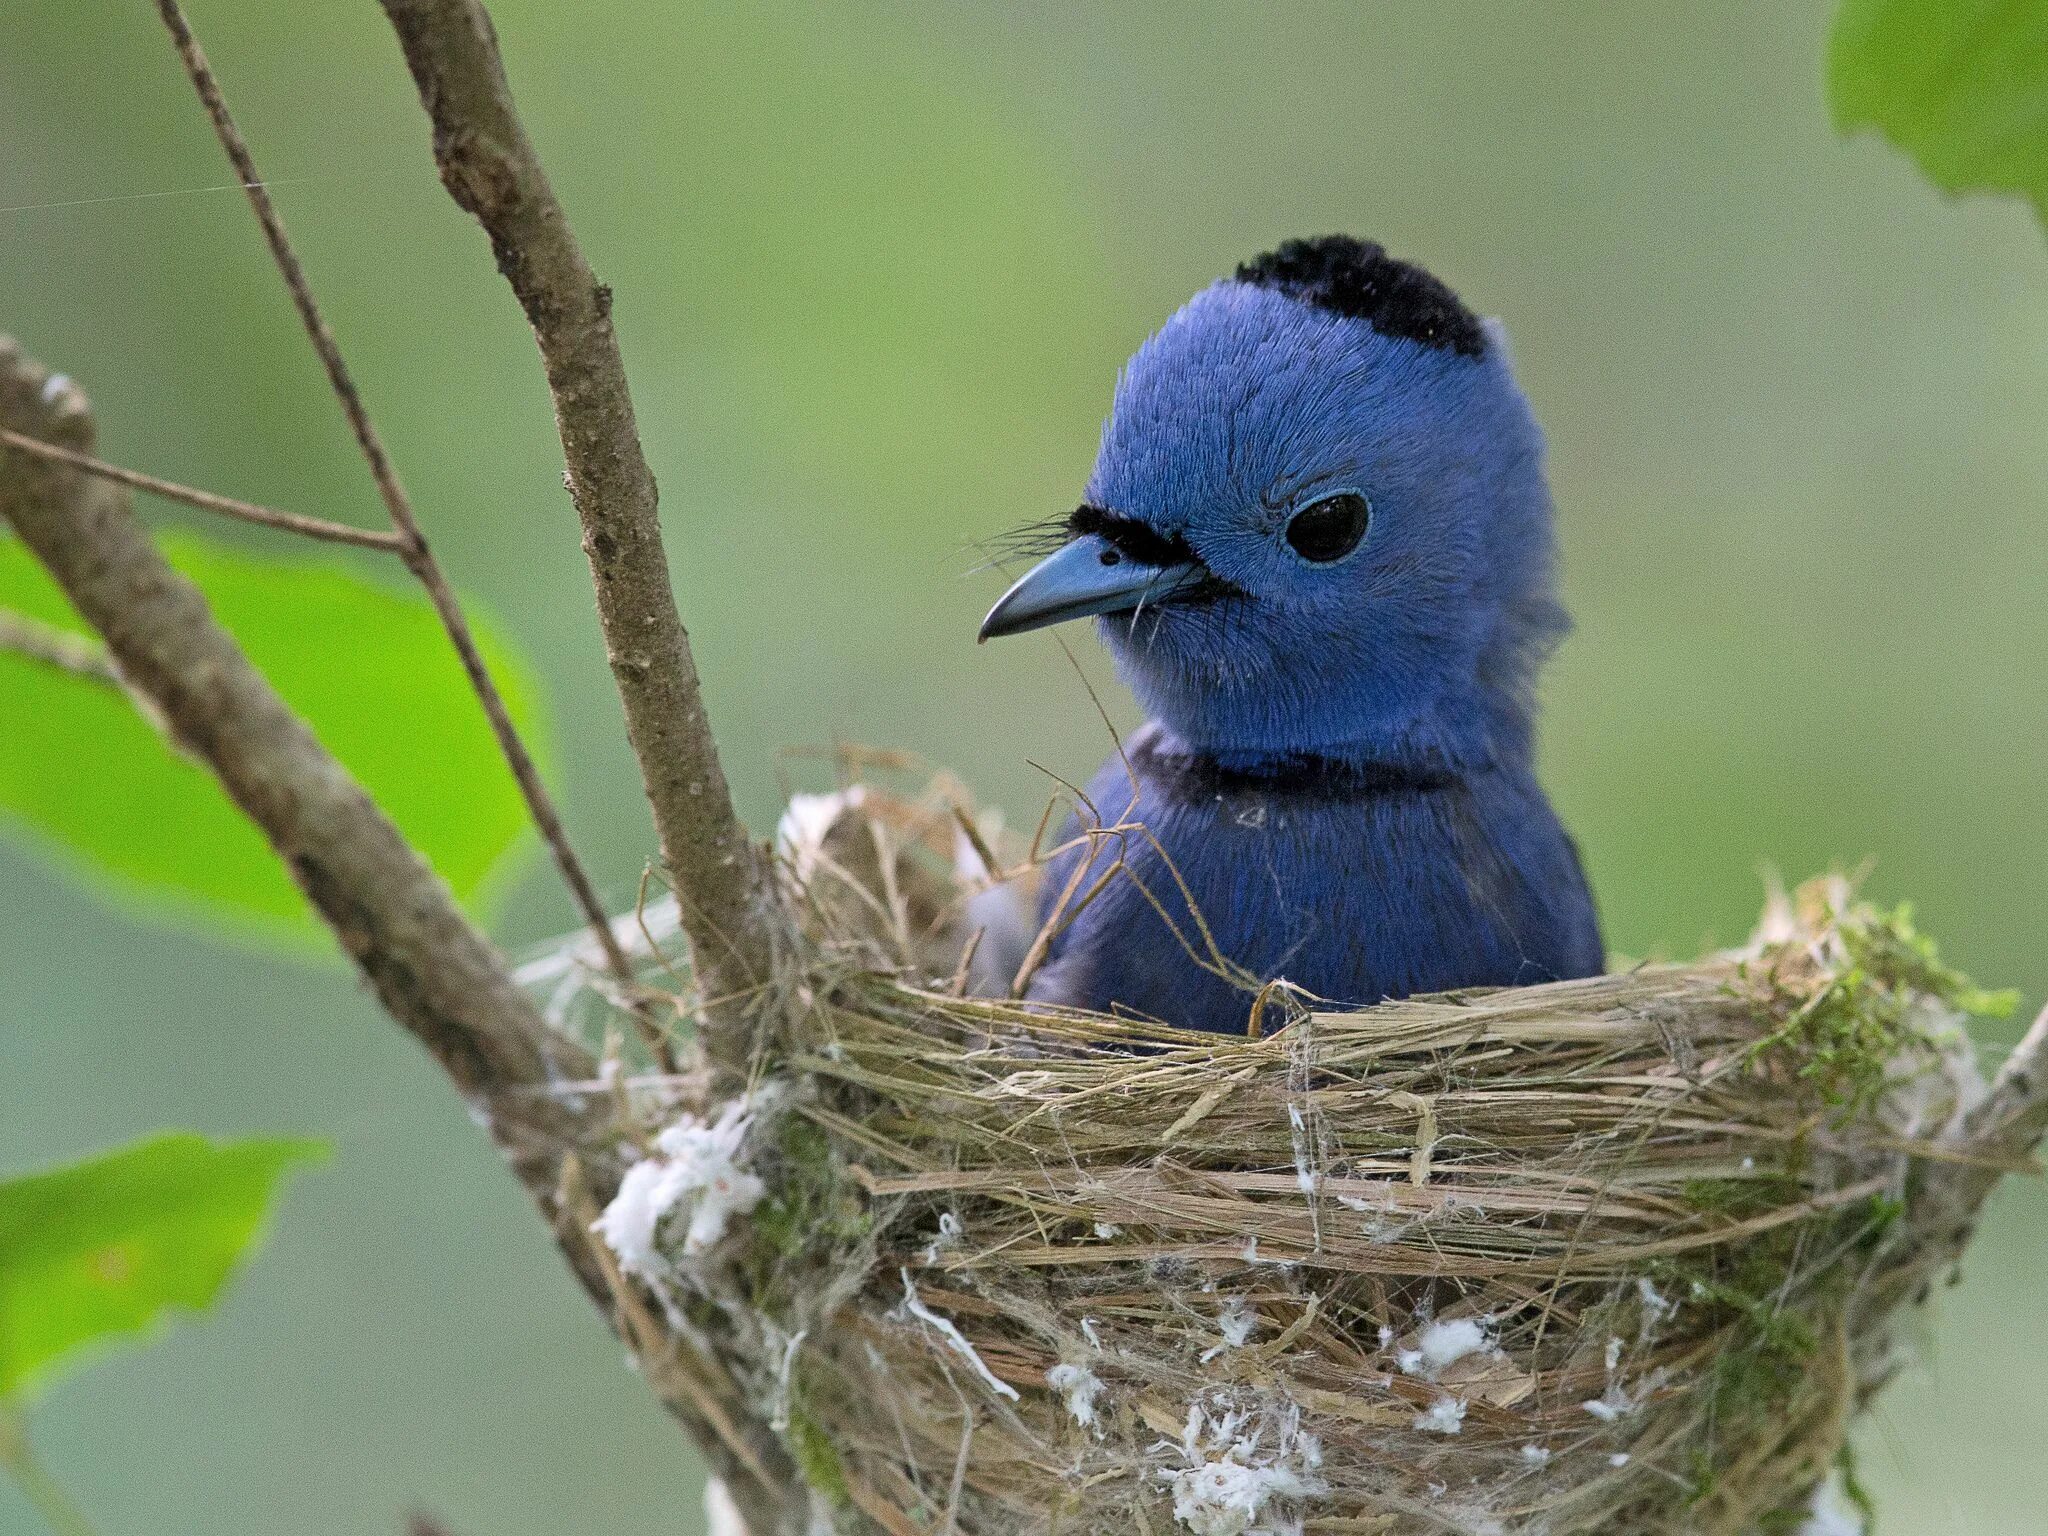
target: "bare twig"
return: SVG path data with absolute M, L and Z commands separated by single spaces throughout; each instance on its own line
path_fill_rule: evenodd
M 0 1403 L 0 1473 L 5 1473 L 56 1536 L 95 1536 L 94 1529 L 84 1513 L 41 1464 L 14 1409 Z
M 596 1068 L 582 1048 L 550 1031 L 487 941 L 472 927 L 443 884 L 338 761 L 331 756 L 218 625 L 199 590 L 165 561 L 131 511 L 126 490 L 48 457 L 0 453 L 0 525 L 11 525 L 103 640 L 124 684 L 153 708 L 171 738 L 206 766 L 269 842 L 393 1017 L 428 1049 L 488 1127 L 526 1189 L 549 1216 L 559 1243 L 588 1292 L 601 1300 L 609 1294 L 585 1229 L 553 1200 L 564 1153 L 605 1139 L 606 1119 L 560 1085 L 586 1081 Z M 83 453 L 91 451 L 92 424 L 86 402 L 77 389 L 21 356 L 11 339 L 0 337 L 0 423 Z
M 399 534 L 386 530 L 371 530 L 275 509 L 183 485 L 109 463 L 0 428 L 0 445 L 67 465 L 85 472 L 171 501 L 224 516 L 320 540 L 401 553 L 405 543 Z
M 424 1045 L 472 1105 L 549 1223 L 572 1269 L 592 1298 L 607 1307 L 613 1293 L 588 1225 L 588 1203 L 569 1209 L 556 1198 L 562 1171 L 583 1152 L 604 1169 L 614 1167 L 616 1134 L 607 1103 L 580 1093 L 597 1069 L 582 1047 L 550 1031 L 488 941 L 472 927 L 446 888 L 370 798 L 281 699 L 212 616 L 201 592 L 165 561 L 133 514 L 126 489 L 49 457 L 0 451 L 0 525 L 10 525 L 101 637 L 124 685 L 154 712 L 171 738 L 207 767 L 269 842 L 392 1017 Z M 694 1391 L 668 1399 L 748 1510 L 756 1536 L 801 1532 L 809 1495 L 772 1434 L 746 1411 L 746 1397 L 717 1359 L 674 1337 L 671 1357 Z M 78 389 L 21 356 L 11 339 L 0 336 L 0 425 L 90 455 L 93 423 Z
M 576 903 L 620 985 L 630 998 L 636 991 L 636 974 L 610 927 L 603 906 L 574 849 L 527 746 L 514 725 L 498 685 L 483 660 L 463 610 L 425 538 L 406 494 L 316 301 L 269 192 L 230 113 L 221 90 L 177 0 L 158 0 L 158 9 L 238 180 L 244 189 L 311 344 L 324 367 L 395 530 L 395 548 L 425 590 L 463 666 L 532 817 Z M 666 1042 L 657 1033 L 649 1042 L 666 1062 Z
M 433 126 L 433 149 L 443 182 L 457 203 L 478 219 L 534 331 L 552 393 L 572 498 L 581 521 L 610 662 L 659 836 L 662 856 L 678 894 L 706 1009 L 717 1022 L 736 1022 L 770 975 L 782 924 L 767 867 L 736 816 L 706 716 L 688 639 L 674 602 L 658 518 L 656 484 L 643 454 L 606 288 L 592 274 L 517 114 L 488 14 L 479 0 L 382 0 Z M 708 1042 L 728 1066 L 745 1055 L 746 1036 L 735 1029 L 714 1031 Z
M 122 685 L 119 675 L 101 645 L 85 637 L 71 633 L 9 610 L 0 610 L 0 652 L 16 655 L 64 674 L 119 689 Z
M 530 1187 L 551 1188 L 554 1150 L 574 1138 L 576 1118 L 547 1088 L 592 1069 L 581 1049 L 552 1034 L 441 883 L 338 761 L 331 756 L 218 625 L 199 590 L 165 561 L 134 517 L 125 490 L 48 461 L 10 453 L 0 457 L 0 521 L 10 524 L 105 643 L 124 683 L 154 705 L 174 739 L 206 765 L 268 839 L 393 1015 L 423 1042 L 482 1114 Z M 11 340 L 0 338 L 0 422 L 89 453 L 92 424 L 83 395 L 20 355 Z

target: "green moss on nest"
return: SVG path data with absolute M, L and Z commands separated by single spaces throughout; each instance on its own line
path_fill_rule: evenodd
M 1686 1205 L 1697 1212 L 1739 1220 L 1767 1213 L 1800 1196 L 1800 1187 L 1797 1180 L 1787 1173 L 1772 1171 L 1747 1176 L 1690 1179 L 1682 1185 L 1681 1197 Z
M 1819 1345 L 1812 1328 L 1804 1319 L 1786 1311 L 1771 1311 L 1766 1305 L 1744 1297 L 1745 1327 L 1738 1328 L 1738 1339 L 1717 1355 L 1711 1368 L 1710 1399 L 1717 1422 L 1734 1416 L 1771 1412 L 1798 1392 L 1804 1370 Z
M 1877 1509 L 1873 1495 L 1861 1479 L 1853 1445 L 1845 1443 L 1840 1451 L 1837 1464 L 1842 1480 L 1843 1489 L 1849 1501 L 1863 1517 L 1866 1532 L 1872 1532 L 1876 1529 Z
M 828 1434 L 801 1406 L 792 1405 L 785 1440 L 807 1483 L 838 1510 L 852 1503 L 842 1459 Z
M 1846 1443 L 1837 1456 L 1834 1469 L 1840 1480 L 1840 1494 L 1861 1517 L 1863 1532 L 1870 1533 L 1876 1530 L 1877 1511 L 1871 1496 L 1858 1477 L 1853 1449 Z M 1760 1517 L 1756 1527 L 1758 1536 L 1795 1536 L 1814 1527 L 1816 1493 L 1809 1493 Z
M 791 1275 L 832 1262 L 835 1255 L 861 1242 L 872 1231 L 873 1217 L 844 1176 L 828 1137 L 799 1114 L 783 1115 L 776 1132 L 777 1164 L 769 1193 L 750 1218 L 759 1239 L 749 1250 L 752 1303 L 756 1308 L 777 1315 L 784 1309 Z
M 1830 937 L 1842 950 L 1833 960 L 1827 981 L 1778 1027 L 1750 1048 L 1750 1059 L 1787 1061 L 1800 1079 L 1814 1086 L 1840 1122 L 1867 1114 L 1887 1087 L 1897 1083 L 1901 1062 L 1932 1065 L 1931 1049 L 1912 1016 L 1931 1002 L 1977 1017 L 2006 1017 L 2017 1005 L 2017 992 L 1984 990 L 1941 961 L 1934 940 L 1916 929 L 1910 903 L 1887 910 L 1858 906 L 1835 914 Z
M 1774 1412 L 1798 1393 L 1819 1340 L 1809 1320 L 1826 1307 L 1827 1278 L 1799 1275 L 1800 1260 L 1811 1235 L 1780 1227 L 1731 1250 L 1708 1250 L 1696 1261 L 1660 1264 L 1657 1278 L 1724 1336 L 1708 1367 L 1707 1397 L 1713 1420 L 1724 1427 Z M 1716 1480 L 1717 1466 L 1710 1452 L 1696 1450 L 1690 1458 L 1694 1500 L 1706 1497 Z

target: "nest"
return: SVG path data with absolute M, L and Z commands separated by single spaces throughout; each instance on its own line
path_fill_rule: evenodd
M 916 798 L 869 789 L 805 801 L 784 824 L 784 856 L 811 938 L 801 979 L 783 990 L 742 1098 L 685 1106 L 673 1077 L 642 1076 L 623 1094 L 632 1167 L 600 1230 L 679 1328 L 721 1352 L 844 1529 L 983 1533 L 1713 1533 L 1795 1531 L 1825 1478 L 1841 1498 L 1845 1422 L 1896 1367 L 1905 1310 L 1952 1261 L 1969 1214 L 1929 1171 L 1981 1163 L 1961 1127 L 1983 1090 L 1963 1022 L 1996 1003 L 1941 966 L 1908 917 L 1856 904 L 1840 879 L 1775 899 L 1747 949 L 1586 980 L 1329 1010 L 1284 993 L 1285 1028 L 1234 1039 L 972 995 L 971 935 L 985 928 L 999 842 L 944 784 Z

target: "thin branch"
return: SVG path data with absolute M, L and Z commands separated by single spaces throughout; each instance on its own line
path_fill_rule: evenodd
M 225 98 L 177 0 L 158 0 L 158 9 L 238 180 L 247 196 L 306 333 L 327 374 L 395 530 L 397 551 L 425 590 L 463 666 L 532 817 L 576 903 L 622 989 L 630 998 L 637 989 L 637 975 L 610 927 L 605 909 L 575 852 L 531 754 L 512 721 L 501 691 L 483 660 L 463 610 L 427 542 L 333 336 L 322 315 L 268 189 L 227 106 Z M 668 1061 L 666 1042 L 656 1033 L 650 1041 L 660 1059 Z
M 264 836 L 392 1017 L 426 1047 L 475 1110 L 552 1227 L 557 1242 L 586 1291 L 603 1307 L 611 1294 L 584 1208 L 571 1209 L 556 1197 L 565 1164 L 614 1169 L 617 1137 L 605 1102 L 578 1091 L 597 1071 L 584 1049 L 549 1029 L 498 955 L 388 818 L 270 686 L 211 614 L 203 594 L 165 561 L 135 517 L 125 488 L 46 457 L 0 453 L 0 526 L 11 526 L 103 640 L 125 686 L 156 713 L 172 740 L 206 766 Z M 792 1536 L 803 1529 L 809 1496 L 773 1434 L 748 1414 L 745 1395 L 718 1360 L 677 1337 L 672 1345 L 703 1401 L 670 1401 L 750 1513 L 761 1536 Z M 0 424 L 88 455 L 93 447 L 90 411 L 78 389 L 22 356 L 11 339 L 0 335 Z M 742 1457 L 719 1438 L 718 1422 L 746 1447 Z
M 580 1079 L 593 1069 L 582 1049 L 552 1033 L 443 884 L 219 626 L 199 589 L 166 562 L 132 512 L 125 490 L 48 461 L 10 454 L 0 459 L 0 521 L 11 525 L 105 644 L 125 684 L 153 704 L 173 740 L 206 765 L 267 838 L 392 1014 L 427 1047 L 489 1123 L 530 1188 L 551 1189 L 554 1157 L 579 1131 L 575 1114 L 547 1090 L 555 1081 Z M 0 422 L 89 453 L 92 419 L 77 389 L 21 356 L 11 339 L 0 338 Z
M 106 462 L 0 428 L 0 445 L 65 464 L 84 472 L 177 503 L 243 521 L 320 540 L 391 552 L 403 552 L 406 544 L 399 534 L 386 530 L 372 530 L 274 509 L 183 485 Z
M 94 1528 L 81 1509 L 41 1464 L 14 1409 L 0 1403 L 0 1470 L 5 1472 L 55 1536 L 95 1536 Z
M 15 655 L 64 674 L 117 689 L 122 688 L 122 680 L 103 647 L 87 638 L 8 610 L 0 610 L 0 652 Z
M 609 659 L 659 837 L 662 857 L 677 891 L 707 1013 L 718 1023 L 737 1023 L 771 974 L 784 922 L 766 864 L 736 816 L 706 715 L 689 642 L 675 605 L 657 512 L 657 488 L 641 447 L 622 357 L 611 319 L 611 295 L 587 264 L 516 111 L 488 14 L 478 0 L 382 0 L 433 126 L 433 150 L 444 184 L 457 204 L 477 218 L 535 334 L 553 399 L 571 496 L 580 518 Z M 706 1042 L 727 1066 L 744 1060 L 750 1042 L 738 1028 L 710 1031 Z

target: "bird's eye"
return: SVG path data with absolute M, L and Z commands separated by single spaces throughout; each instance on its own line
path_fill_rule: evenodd
M 1316 563 L 1329 563 L 1342 558 L 1356 547 L 1365 533 L 1370 513 L 1366 499 L 1358 493 L 1346 491 L 1324 497 L 1297 513 L 1286 526 L 1285 535 L 1287 542 L 1303 559 Z

